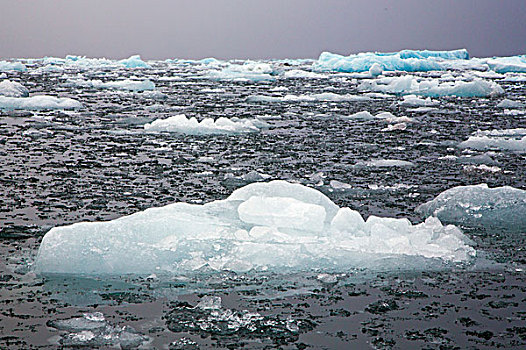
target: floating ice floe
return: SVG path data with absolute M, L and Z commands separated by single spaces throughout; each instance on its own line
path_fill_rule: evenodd
M 518 101 L 508 99 L 504 99 L 496 105 L 498 106 L 496 107 L 505 108 L 522 108 L 526 106 L 522 103 Z
M 428 79 L 409 75 L 398 77 L 388 77 L 363 81 L 357 88 L 362 91 L 373 91 L 398 94 L 409 94 L 434 97 L 448 96 L 469 97 L 480 97 L 500 95 L 505 92 L 496 82 L 476 78 L 471 81 L 448 81 L 442 82 L 437 79 Z
M 353 166 L 358 167 L 412 167 L 416 165 L 412 162 L 400 160 L 394 159 L 372 159 L 374 160 L 363 161 L 359 161 Z
M 492 130 L 484 131 L 479 131 L 468 138 L 468 140 L 461 142 L 458 147 L 461 148 L 467 148 L 479 150 L 485 150 L 492 149 L 523 152 L 526 151 L 526 128 L 517 128 L 515 129 Z
M 104 58 L 88 58 L 83 56 L 67 55 L 66 58 L 46 57 L 39 59 L 43 64 L 50 65 L 62 65 L 67 67 L 84 68 L 123 68 L 121 67 L 130 68 L 152 68 L 147 63 L 143 61 L 139 55 L 134 55 L 126 59 L 118 60 L 112 60 Z
M 349 56 L 344 56 L 327 52 L 322 53 L 315 65 L 318 70 L 325 71 L 352 72 L 362 72 L 369 71 L 375 64 L 383 70 L 390 71 L 404 71 L 411 72 L 441 70 L 445 69 L 441 62 L 444 60 L 465 60 L 469 59 L 469 53 L 464 49 L 459 50 L 447 51 L 428 51 L 404 50 L 399 52 L 389 53 L 370 53 L 372 52 L 354 54 Z
M 295 69 L 293 70 L 289 70 L 283 73 L 282 76 L 283 78 L 290 79 L 296 78 L 297 79 L 301 78 L 306 79 L 326 79 L 330 77 L 327 75 L 322 74 L 303 70 Z
M 508 186 L 491 188 L 484 184 L 479 185 L 465 186 L 454 187 L 443 192 L 431 201 L 421 205 L 416 210 L 425 217 L 432 215 L 438 217 L 441 221 L 460 224 L 468 226 L 491 228 L 501 228 L 512 231 L 526 232 L 526 191 Z
M 66 81 L 63 85 L 69 86 L 73 86 L 86 88 L 107 89 L 113 89 L 133 91 L 137 91 L 154 90 L 156 85 L 148 79 L 140 80 L 134 80 L 128 79 L 117 81 L 112 81 L 104 82 L 100 80 L 88 80 L 72 78 Z
M 520 73 L 516 74 L 512 73 L 506 73 L 504 79 L 502 79 L 502 81 L 509 82 L 526 82 L 526 74 L 524 73 Z
M 403 95 L 403 100 L 398 102 L 399 105 L 409 107 L 419 107 L 428 108 L 426 109 L 421 109 L 416 111 L 422 112 L 426 112 L 434 110 L 436 110 L 436 108 L 429 108 L 429 107 L 438 105 L 440 103 L 437 101 L 433 100 L 429 97 L 426 98 L 422 98 L 415 95 L 405 95 L 404 97 Z
M 359 213 L 349 208 L 340 208 L 321 192 L 305 186 L 277 180 L 266 183 L 254 183 L 234 191 L 228 198 L 201 205 L 178 203 L 151 209 L 107 222 L 84 222 L 52 229 L 43 238 L 34 266 L 36 273 L 95 274 L 149 273 L 159 271 L 172 272 L 230 270 L 239 272 L 253 270 L 297 271 L 323 268 L 342 271 L 350 267 L 387 266 L 391 268 L 401 266 L 419 269 L 429 265 L 468 261 L 476 254 L 468 239 L 456 226 L 443 226 L 437 218 L 430 218 L 418 225 L 413 225 L 409 220 L 371 216 L 365 221 Z
M 19 109 L 33 110 L 50 109 L 73 109 L 82 108 L 82 104 L 76 100 L 69 98 L 60 98 L 52 96 L 42 95 L 27 97 L 10 97 L 0 96 L 0 109 L 6 109 L 10 110 Z
M 23 64 L 20 62 L 14 62 L 4 61 L 0 61 L 0 71 L 27 71 L 27 67 Z
M 158 119 L 148 124 L 143 125 L 146 131 L 163 131 L 194 135 L 223 134 L 236 134 L 243 133 L 258 132 L 266 123 L 252 119 L 227 118 L 221 117 L 216 120 L 207 117 L 200 122 L 194 117 L 188 118 L 183 114 L 179 114 L 165 119 Z
M 346 94 L 339 94 L 329 92 L 323 93 L 308 95 L 295 95 L 277 96 L 255 95 L 249 96 L 246 101 L 253 102 L 264 102 L 268 103 L 291 102 L 335 102 L 358 101 L 366 101 L 370 100 L 370 97 L 358 95 Z
M 124 349 L 129 349 L 136 348 L 149 341 L 149 338 L 138 333 L 133 328 L 126 326 L 122 327 L 113 325 L 107 321 L 101 312 L 95 312 L 93 313 L 85 313 L 82 317 L 78 317 L 61 320 L 56 320 L 48 322 L 49 326 L 65 333 L 59 338 L 58 343 L 63 346 L 70 347 L 88 347 L 92 348 L 107 347 L 112 347 Z
M 251 82 L 268 81 L 274 80 L 277 78 L 273 74 L 274 71 L 271 65 L 267 63 L 261 63 L 248 61 L 241 65 L 237 64 L 230 64 L 222 69 L 220 70 L 212 70 L 207 72 L 207 77 L 214 80 L 239 81 Z
M 29 90 L 19 83 L 10 81 L 11 80 L 4 80 L 0 82 L 0 96 L 11 97 L 28 97 L 29 95 Z

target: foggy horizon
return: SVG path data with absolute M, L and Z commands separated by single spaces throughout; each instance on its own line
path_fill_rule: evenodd
M 317 58 L 321 52 L 326 51 L 347 55 L 353 53 L 369 51 L 387 52 L 412 49 L 446 50 L 466 48 L 473 57 L 506 56 L 526 53 L 526 8 L 523 1 L 494 2 L 490 0 L 470 1 L 421 1 L 405 0 L 394 3 L 387 1 L 361 1 L 351 2 L 331 0 L 325 2 L 292 0 L 286 1 L 269 0 L 264 2 L 208 0 L 186 1 L 154 1 L 147 3 L 135 0 L 127 1 L 84 1 L 66 2 L 55 0 L 43 2 L 31 0 L 22 2 L 9 1 L 0 14 L 0 58 L 35 58 L 47 56 L 63 57 L 69 54 L 92 57 L 125 58 L 137 53 L 144 59 L 188 58 L 197 59 L 208 57 L 227 59 Z

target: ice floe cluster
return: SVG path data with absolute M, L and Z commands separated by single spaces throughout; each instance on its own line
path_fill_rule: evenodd
M 522 152 L 526 152 L 526 128 L 517 128 L 513 129 L 493 130 L 482 131 L 478 131 L 467 139 L 459 144 L 459 148 L 467 148 L 479 150 L 497 149 L 500 150 Z
M 341 270 L 351 267 L 366 267 L 384 263 L 392 267 L 398 263 L 413 268 L 424 267 L 427 260 L 443 263 L 468 261 L 476 254 L 468 238 L 455 226 L 444 226 L 438 219 L 431 217 L 421 224 L 413 225 L 409 220 L 371 216 L 365 221 L 357 211 L 347 208 L 340 208 L 321 192 L 303 185 L 277 180 L 265 183 L 254 183 L 234 191 L 228 198 L 201 205 L 178 203 L 151 209 L 107 222 L 85 222 L 51 229 L 43 238 L 34 268 L 39 273 L 94 274 L 146 273 L 158 271 L 174 272 L 230 270 L 239 272 L 253 270 L 306 270 L 317 268 Z

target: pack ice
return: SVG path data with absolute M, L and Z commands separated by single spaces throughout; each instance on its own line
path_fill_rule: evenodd
M 514 231 L 526 232 L 526 191 L 508 186 L 489 188 L 486 183 L 481 185 L 464 186 L 460 186 L 449 189 L 443 192 L 433 200 L 419 206 L 416 211 L 426 217 L 431 215 L 436 217 L 445 222 L 462 224 L 467 226 L 491 228 L 500 228 L 509 231 Z
M 94 274 L 149 273 L 159 271 L 178 273 L 196 271 L 230 270 L 240 272 L 254 270 L 288 271 L 318 269 L 342 270 L 352 267 L 367 267 L 377 264 L 389 267 L 422 268 L 428 263 L 439 264 L 469 261 L 475 254 L 468 238 L 454 225 L 443 226 L 437 218 L 431 217 L 421 224 L 413 225 L 406 219 L 384 218 L 372 216 L 365 221 L 359 213 L 349 208 L 340 208 L 321 192 L 303 185 L 278 180 L 265 183 L 254 183 L 236 190 L 226 200 L 219 200 L 202 205 L 179 203 L 151 209 L 107 222 L 84 222 L 52 229 L 43 238 L 34 267 L 37 273 Z

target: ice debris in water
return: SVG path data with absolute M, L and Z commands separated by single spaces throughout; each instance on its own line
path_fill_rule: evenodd
M 483 131 L 479 131 L 464 141 L 459 144 L 459 148 L 467 148 L 479 150 L 495 149 L 508 151 L 525 152 L 526 150 L 526 128 L 518 128 L 514 129 L 493 130 Z
M 281 102 L 316 102 L 320 101 L 325 102 L 333 102 L 356 101 L 367 101 L 371 99 L 366 96 L 355 95 L 351 94 L 338 94 L 330 92 L 323 93 L 308 95 L 295 95 L 277 96 L 255 95 L 249 96 L 246 101 L 253 102 L 264 102 L 268 103 Z
M 410 161 L 406 161 L 394 159 L 371 159 L 373 160 L 363 161 L 358 161 L 355 165 L 355 167 L 412 167 L 416 165 Z
M 428 258 L 432 264 L 469 261 L 475 252 L 466 236 L 454 226 L 443 226 L 437 218 L 429 218 L 423 223 L 414 226 L 409 220 L 371 216 L 365 221 L 359 213 L 349 208 L 340 208 L 321 192 L 303 185 L 277 180 L 265 183 L 254 183 L 236 190 L 226 199 L 199 205 L 176 203 L 158 208 L 154 208 L 107 222 L 85 222 L 53 228 L 43 238 L 34 267 L 37 273 L 101 274 L 174 272 L 229 270 L 238 272 L 256 269 L 282 271 L 321 268 L 341 270 L 351 267 L 369 267 L 389 259 L 384 265 L 394 267 L 398 261 L 405 266 L 423 269 Z
M 435 106 L 439 104 L 439 102 L 431 99 L 430 97 L 424 98 L 419 97 L 415 95 L 405 95 L 404 97 L 403 95 L 403 100 L 398 102 L 399 105 L 409 107 L 426 107 Z
M 330 77 L 327 75 L 322 74 L 303 70 L 298 69 L 295 69 L 284 72 L 282 76 L 287 79 L 301 79 L 299 78 L 306 79 L 326 79 Z
M 63 84 L 66 86 L 73 86 L 86 88 L 107 89 L 116 89 L 123 90 L 136 91 L 155 90 L 155 84 L 151 81 L 147 79 L 141 80 L 134 80 L 128 79 L 117 81 L 112 81 L 104 82 L 100 80 L 87 80 L 81 79 L 73 78 L 68 80 Z
M 27 71 L 27 67 L 23 64 L 20 62 L 14 62 L 4 61 L 0 61 L 0 71 Z
M 235 64 L 231 64 L 220 70 L 212 70 L 207 73 L 207 77 L 214 80 L 239 81 L 254 82 L 274 80 L 276 77 L 272 74 L 274 70 L 270 64 L 266 63 L 262 63 L 247 61 L 243 65 Z
M 82 104 L 74 99 L 68 98 L 60 98 L 52 96 L 42 95 L 36 95 L 38 96 L 26 97 L 10 97 L 0 96 L 0 109 L 5 109 L 9 110 L 18 109 L 34 110 L 49 109 L 73 109 L 82 108 Z
M 343 118 L 348 119 L 359 119 L 366 120 L 387 119 L 396 119 L 396 118 L 392 113 L 388 112 L 379 112 L 375 115 L 374 115 L 367 111 L 361 111 L 348 116 L 344 116 Z
M 448 96 L 469 97 L 481 97 L 499 95 L 503 94 L 504 90 L 496 82 L 476 78 L 471 81 L 441 81 L 437 79 L 422 78 L 410 75 L 396 77 L 388 77 L 363 81 L 357 88 L 362 91 L 374 91 L 387 93 L 404 94 L 409 94 L 434 97 Z
M 27 88 L 25 88 L 22 84 L 8 80 L 4 80 L 0 82 L 0 96 L 11 97 L 27 97 L 29 96 L 29 92 Z
M 205 118 L 199 122 L 195 117 L 187 118 L 184 114 L 180 114 L 164 119 L 158 119 L 143 126 L 146 131 L 163 131 L 194 135 L 223 134 L 236 134 L 243 133 L 258 132 L 266 123 L 252 119 L 227 118 L 221 117 L 214 121 L 212 118 Z
M 421 205 L 417 208 L 417 212 L 426 217 L 432 215 L 437 217 L 444 222 L 452 223 L 456 223 L 468 226 L 491 228 L 503 228 L 510 231 L 524 232 L 526 229 L 526 191 L 508 186 L 489 188 L 486 183 L 477 185 L 454 187 L 443 192 L 431 201 Z
M 59 342 L 62 346 L 75 347 L 100 347 L 108 346 L 115 347 L 120 346 L 121 349 L 128 349 L 137 348 L 149 340 L 148 337 L 138 334 L 135 330 L 130 327 L 122 327 L 113 325 L 107 321 L 102 313 L 98 312 L 86 313 L 81 317 L 62 320 L 49 321 L 47 325 L 60 331 L 67 332 L 61 336 Z
M 410 72 L 440 70 L 445 69 L 441 63 L 444 59 L 459 60 L 464 60 L 469 59 L 469 53 L 464 49 L 449 51 L 431 51 L 425 50 L 421 51 L 413 50 L 404 50 L 399 52 L 387 53 L 377 53 L 367 52 L 344 56 L 327 52 L 322 53 L 315 65 L 319 70 L 326 71 L 351 72 L 362 72 L 369 71 L 375 65 L 380 66 L 382 70 L 393 71 L 406 71 Z
M 278 316 L 266 316 L 247 310 L 240 311 L 221 307 L 220 297 L 213 297 L 205 296 L 195 307 L 185 302 L 172 303 L 172 309 L 166 316 L 167 328 L 176 333 L 195 333 L 205 336 L 220 336 L 224 339 L 233 340 L 242 338 L 263 339 L 269 339 L 277 343 L 282 344 L 297 340 L 300 333 L 313 328 L 312 322 L 305 319 L 294 319 L 290 316 L 286 318 Z M 201 305 L 208 305 L 214 299 L 213 307 L 202 308 Z

